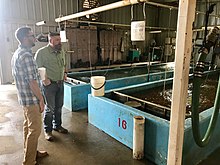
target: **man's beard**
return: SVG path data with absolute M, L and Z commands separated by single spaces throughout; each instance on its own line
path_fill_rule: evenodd
M 60 44 L 56 45 L 54 45 L 54 49 L 60 51 L 62 47 L 62 45 Z

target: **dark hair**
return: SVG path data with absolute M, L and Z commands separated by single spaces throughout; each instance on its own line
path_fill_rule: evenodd
M 15 36 L 17 40 L 21 43 L 22 43 L 22 42 L 25 36 L 26 37 L 28 35 L 31 30 L 31 28 L 29 27 L 22 27 L 18 28 L 15 32 Z
M 60 33 L 56 32 L 49 32 L 48 35 L 48 37 L 59 36 L 60 36 Z

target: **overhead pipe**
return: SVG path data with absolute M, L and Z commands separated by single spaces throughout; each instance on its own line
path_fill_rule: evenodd
M 179 10 L 178 9 L 178 7 L 176 7 L 168 5 L 158 3 L 154 2 L 151 2 L 147 1 L 146 4 L 154 6 L 166 8 Z
M 89 10 L 73 14 L 61 17 L 55 19 L 55 22 L 60 22 L 72 19 L 81 17 L 83 16 L 92 14 L 97 13 L 104 11 L 105 11 L 122 7 L 143 2 L 149 5 L 160 7 L 167 8 L 171 10 L 173 9 L 178 10 L 178 7 L 176 7 L 168 5 L 162 4 L 155 2 L 150 2 L 147 0 L 124 0 L 110 4 L 102 6 Z M 207 13 L 200 11 L 196 11 L 196 14 L 203 14 L 205 15 Z M 212 16 L 220 18 L 220 15 L 212 14 L 209 15 Z
M 78 22 L 85 23 L 93 25 L 108 25 L 122 27 L 129 27 L 132 25 L 123 24 L 113 23 L 99 22 L 95 21 L 97 22 L 90 21 L 76 20 L 67 20 L 72 23 L 73 22 Z M 156 27 L 152 26 L 146 26 L 146 29 L 153 30 L 158 29 L 156 30 L 161 30 L 165 31 L 168 30 L 172 31 L 176 31 L 176 29 L 174 28 Z M 204 31 L 204 29 L 202 28 L 198 29 L 193 29 L 193 31 Z M 214 27 L 213 25 L 213 27 L 209 26 L 208 28 L 209 30 Z M 216 26 L 219 27 L 220 29 L 220 26 Z
M 78 20 L 69 20 L 69 22 L 76 22 L 87 23 L 93 25 L 91 24 L 96 25 L 108 25 L 122 27 L 129 27 L 132 25 L 122 24 L 113 23 L 99 22 L 86 21 Z M 164 30 L 169 30 L 174 31 L 177 29 L 171 28 L 157 27 L 150 26 L 146 26 L 146 29 L 151 29 L 149 30 L 153 29 Z
M 170 6 L 171 5 L 166 5 L 154 2 L 150 2 L 149 1 L 145 2 L 146 4 L 159 7 L 168 8 L 171 10 L 173 9 L 178 10 L 178 7 Z M 196 14 L 201 14 L 205 15 L 207 13 L 200 11 L 196 11 Z M 220 18 L 220 15 L 212 14 L 209 15 L 212 16 Z
M 121 1 L 106 5 L 102 6 L 89 10 L 73 14 L 61 17 L 55 19 L 56 22 L 60 22 L 80 17 L 87 15 L 88 15 L 101 12 L 118 8 L 135 4 L 142 2 L 143 2 L 147 4 L 159 7 L 167 8 L 172 9 L 176 9 L 176 10 L 179 8 L 172 6 L 166 5 L 154 2 L 150 2 L 147 0 L 125 0 Z
M 131 5 L 134 4 L 136 4 L 140 2 L 146 2 L 146 0 L 124 0 L 122 1 L 121 1 L 110 4 L 102 6 L 89 10 L 81 12 L 78 13 L 65 16 L 64 17 L 56 18 L 55 21 L 58 22 L 66 21 L 67 20 L 76 18 L 92 14 L 101 12 L 109 10 L 118 8 Z

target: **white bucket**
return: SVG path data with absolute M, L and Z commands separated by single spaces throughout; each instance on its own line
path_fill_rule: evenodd
M 41 80 L 45 80 L 46 76 L 46 68 L 42 67 L 40 68 L 38 68 L 38 70 L 40 77 Z
M 91 90 L 92 96 L 104 96 L 104 93 L 105 89 L 104 91 L 105 81 L 105 77 L 103 76 L 92 76 L 91 79 L 91 83 L 90 81 L 91 85 Z

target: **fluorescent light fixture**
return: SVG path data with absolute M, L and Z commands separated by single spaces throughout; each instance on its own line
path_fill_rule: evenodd
M 156 31 L 150 31 L 149 33 L 153 34 L 157 33 L 161 33 L 163 31 L 159 30 L 154 30 Z
M 41 26 L 46 24 L 46 21 L 44 20 L 36 23 L 37 26 Z

